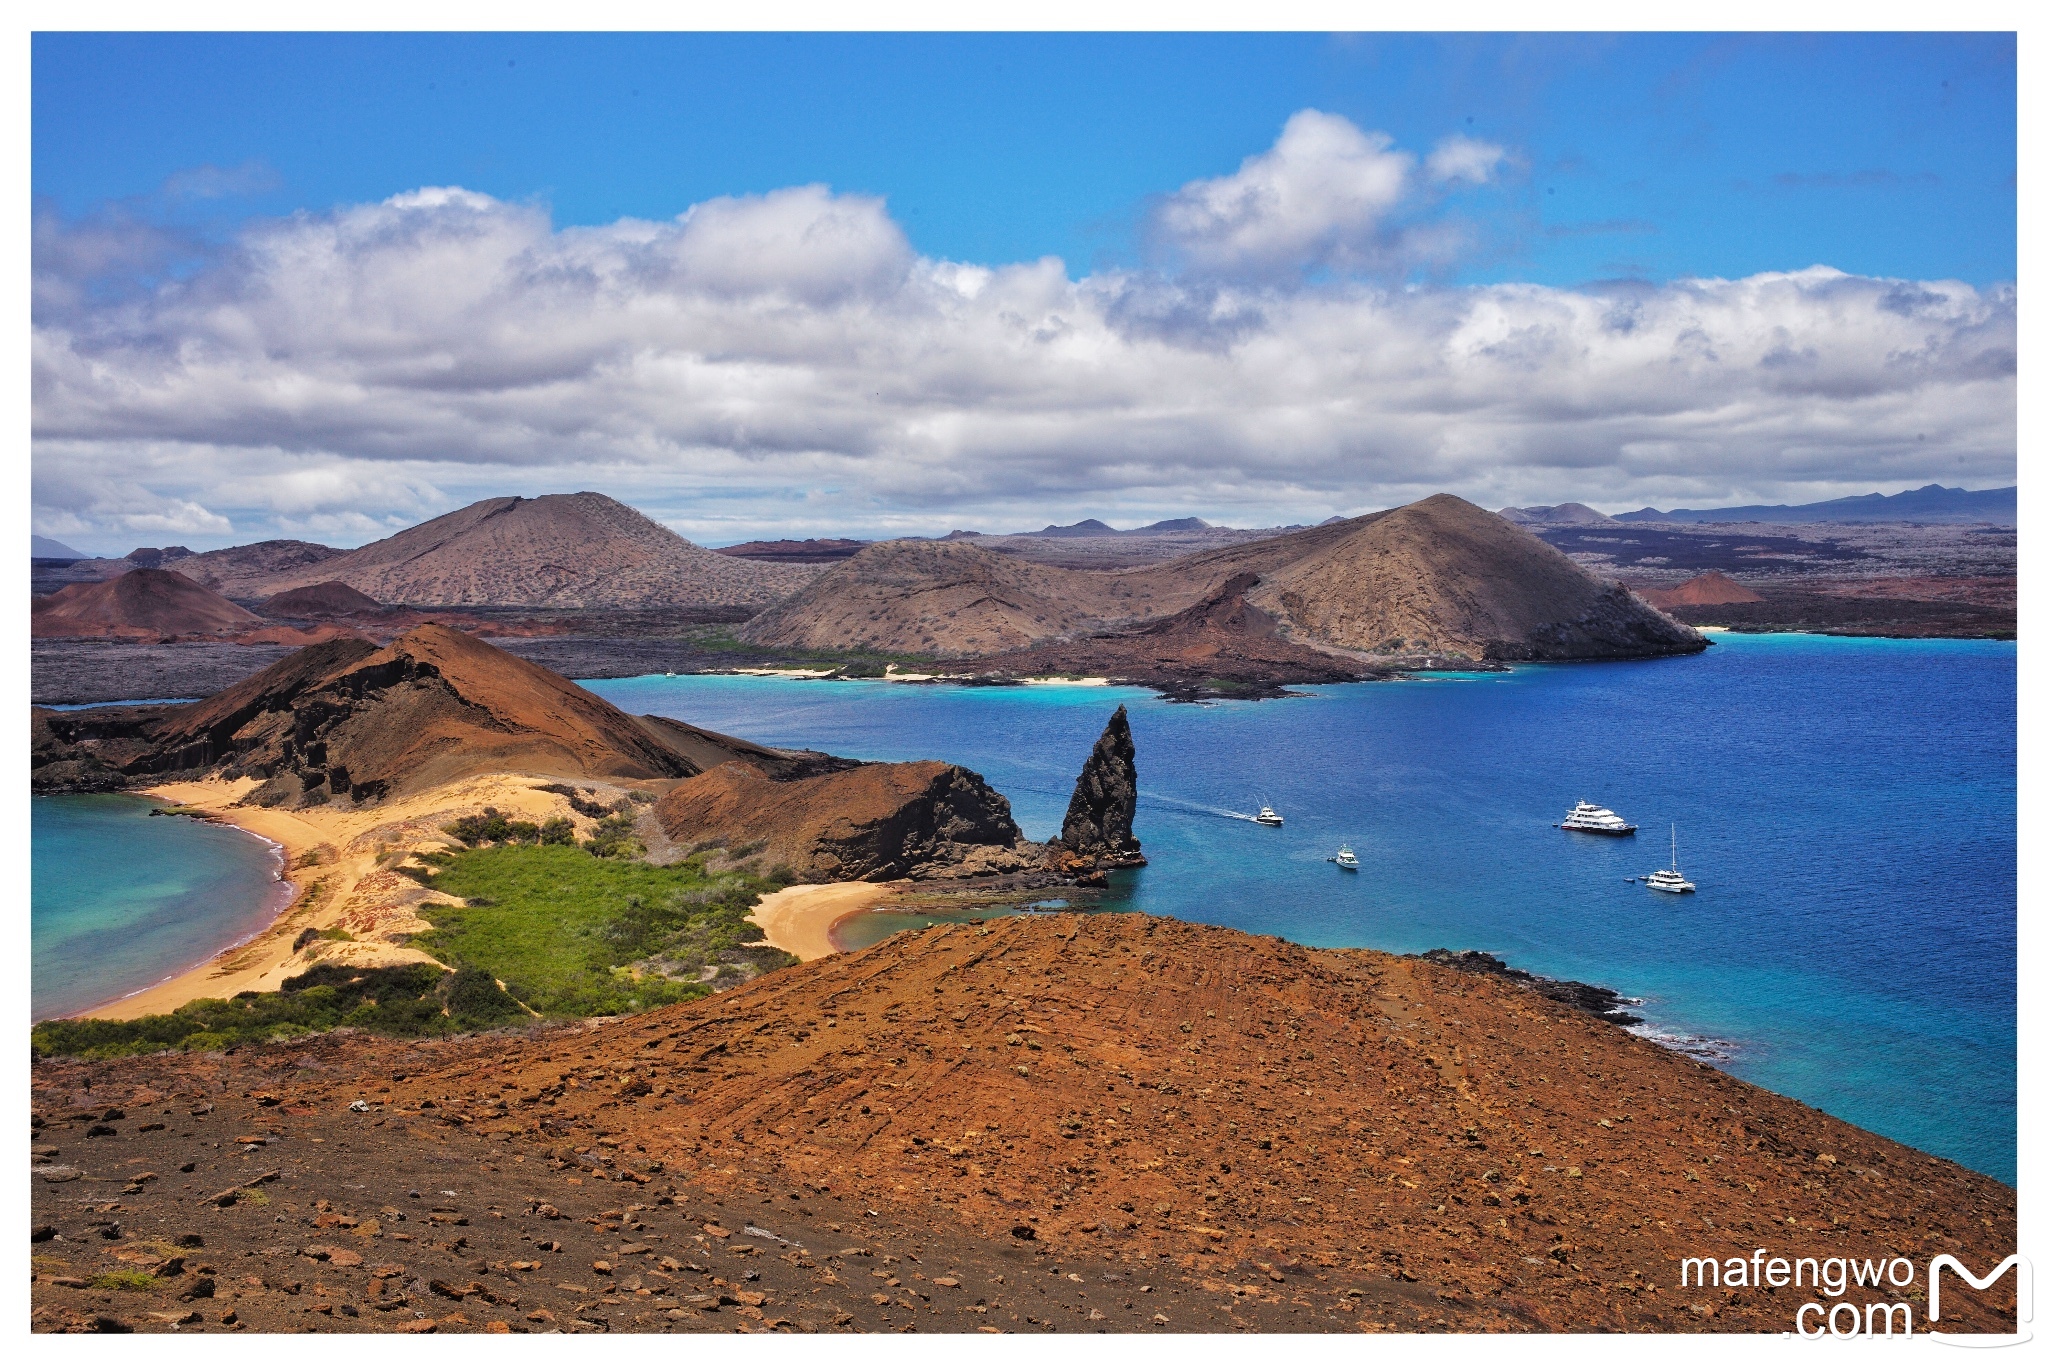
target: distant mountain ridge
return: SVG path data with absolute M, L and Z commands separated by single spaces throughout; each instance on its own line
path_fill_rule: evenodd
M 1242 600 L 1266 615 L 1296 644 L 1378 655 L 1437 654 L 1503 660 L 1639 657 L 1699 650 L 1705 639 L 1654 611 L 1619 586 L 1602 583 L 1531 533 L 1454 496 L 1440 494 L 1406 507 L 1176 558 L 1150 567 L 1110 572 L 1042 564 L 985 549 L 971 540 L 884 542 L 830 568 L 799 593 L 755 618 L 740 633 L 755 644 L 816 649 L 869 648 L 957 658 L 1012 654 L 1054 641 L 1125 632 L 1193 608 L 1242 573 L 1257 576 Z
M 596 492 L 483 500 L 355 550 L 337 551 L 300 542 L 269 542 L 177 560 L 174 570 L 225 593 L 256 599 L 332 580 L 384 603 L 423 607 L 490 606 L 603 609 L 690 605 L 761 607 L 789 595 L 818 571 L 812 565 L 763 562 L 707 551 L 621 502 Z
M 1581 503 L 1571 502 L 1553 506 L 1511 507 L 1499 509 L 1498 515 L 1519 525 L 1552 526 L 1568 526 L 1613 524 L 1613 519 Z
M 1648 507 L 1614 516 L 1613 521 L 1816 523 L 1916 522 L 2017 524 L 2017 486 L 1974 491 L 1931 484 L 1889 496 L 1875 493 L 1800 505 L 1757 505 L 1708 509 L 1678 509 L 1667 512 Z

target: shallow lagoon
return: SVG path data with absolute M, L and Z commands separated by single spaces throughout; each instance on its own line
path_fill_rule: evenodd
M 158 803 L 126 795 L 70 795 L 32 798 L 31 1005 L 34 1020 L 69 1014 L 154 985 L 263 928 L 274 917 L 286 894 L 275 846 L 236 829 L 175 816 L 151 816 Z
M 1704 657 L 1633 664 L 1527 667 L 1503 674 L 1317 688 L 1303 699 L 1184 707 L 1139 690 L 1072 687 L 969 688 L 715 676 L 613 680 L 585 684 L 630 711 L 663 713 L 755 740 L 873 759 L 948 758 L 980 771 L 1007 795 L 1030 838 L 1056 834 L 1078 767 L 1114 705 L 1130 705 L 1140 773 L 1139 834 L 1153 865 L 1118 877 L 1110 904 L 1333 946 L 1482 948 L 1539 973 L 1598 982 L 1644 999 L 1645 1029 L 1722 1051 L 1728 1071 L 2009 1182 L 2015 1175 L 2016 651 L 2012 643 L 1722 635 Z M 1580 797 L 1614 807 L 1643 828 L 1630 840 L 1566 834 L 1552 826 Z M 1666 864 L 1670 823 L 1697 896 L 1665 897 L 1623 880 Z M 1288 817 L 1280 831 L 1241 819 L 1264 799 Z M 1325 860 L 1348 841 L 1362 868 L 1347 874 Z

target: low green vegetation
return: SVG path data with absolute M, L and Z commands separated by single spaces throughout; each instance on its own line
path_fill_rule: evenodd
M 665 868 L 628 858 L 597 858 L 568 847 L 504 845 L 426 856 L 438 869 L 425 884 L 465 904 L 424 904 L 418 912 L 435 927 L 413 942 L 454 967 L 488 972 L 525 1005 L 544 1016 L 571 1017 L 632 1012 L 706 995 L 717 975 L 744 976 L 794 960 L 761 942 L 761 931 L 744 919 L 760 894 L 783 883 L 738 871 L 708 873 L 698 858 Z
M 639 861 L 628 814 L 619 811 L 599 823 L 599 837 L 583 845 L 526 837 L 516 823 L 488 811 L 474 830 L 478 846 L 420 857 L 429 867 L 400 869 L 461 904 L 427 903 L 418 912 L 434 927 L 411 942 L 441 961 L 371 969 L 323 963 L 285 982 L 281 990 L 194 1001 L 173 1012 L 130 1020 L 48 1020 L 31 1030 L 34 1055 L 104 1058 L 174 1049 L 205 1051 L 284 1040 L 345 1026 L 394 1037 L 433 1036 L 501 1027 L 529 1020 L 631 1013 L 708 995 L 717 987 L 796 960 L 766 944 L 746 916 L 762 893 L 788 883 L 785 871 L 764 878 L 744 869 L 709 872 L 700 856 L 666 868 Z M 345 930 L 305 930 L 297 946 L 316 938 L 348 939 Z M 620 824 L 606 853 L 606 823 Z
M 172 1012 L 126 1021 L 75 1019 L 45 1021 L 32 1029 L 32 1050 L 37 1056 L 68 1055 L 103 1058 L 173 1049 L 204 1051 L 288 1039 L 345 1026 L 397 1037 L 418 1037 L 502 1026 L 529 1017 L 486 971 L 449 971 L 430 962 L 362 969 L 324 963 L 286 982 L 278 992 L 244 992 L 229 1000 L 201 999 Z

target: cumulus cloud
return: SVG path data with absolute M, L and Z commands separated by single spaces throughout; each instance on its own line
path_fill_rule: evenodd
M 67 243 L 63 225 L 38 226 L 39 290 L 32 345 L 35 525 L 61 537 L 183 536 L 198 546 L 286 533 L 354 544 L 480 496 L 596 488 L 637 504 L 695 537 L 999 529 L 1085 515 L 1184 515 L 1253 525 L 1369 509 L 1448 489 L 1493 506 L 1576 498 L 1606 505 L 1796 499 L 1916 482 L 2009 482 L 2015 463 L 2016 291 L 1858 277 L 1823 268 L 1661 285 L 1437 287 L 1280 272 L 1368 253 L 1405 183 L 1440 173 L 1339 120 L 1309 111 L 1233 175 L 1187 187 L 1165 207 L 1189 263 L 1231 268 L 1069 274 L 1057 259 L 996 267 L 918 257 L 879 200 L 809 186 L 704 203 L 675 219 L 557 230 L 543 210 L 449 187 L 251 225 L 199 270 L 111 291 L 90 278 L 129 249 L 120 242 Z M 1462 184 L 1493 159 L 1464 148 L 1442 162 Z
M 1344 118 L 1310 109 L 1292 115 L 1272 149 L 1247 158 L 1234 174 L 1192 182 L 1167 198 L 1155 213 L 1155 230 L 1185 261 L 1198 269 L 1270 275 L 1316 266 L 1356 268 L 1376 263 L 1384 254 L 1381 223 L 1402 199 L 1415 164 L 1412 154 L 1395 149 L 1388 134 L 1362 131 Z
M 1491 181 L 1506 158 L 1506 150 L 1497 145 L 1460 135 L 1453 135 L 1440 141 L 1427 158 L 1425 168 L 1431 180 L 1440 184 L 1463 182 L 1481 186 Z

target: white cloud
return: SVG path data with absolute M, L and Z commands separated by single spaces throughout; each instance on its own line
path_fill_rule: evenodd
M 1415 159 L 1394 147 L 1385 133 L 1364 132 L 1344 118 L 1310 109 L 1292 115 L 1272 149 L 1247 158 L 1234 174 L 1192 182 L 1162 202 L 1155 215 L 1155 229 L 1176 252 L 1197 269 L 1273 276 L 1316 266 L 1354 269 L 1371 265 L 1382 257 L 1381 223 L 1403 197 Z
M 1464 182 L 1476 185 L 1488 184 L 1506 157 L 1505 149 L 1497 145 L 1459 135 L 1452 135 L 1441 140 L 1426 159 L 1425 168 L 1431 180 L 1440 183 Z
M 809 186 L 701 204 L 675 220 L 556 230 L 541 210 L 453 188 L 256 224 L 196 273 L 127 292 L 86 287 L 119 246 L 66 247 L 60 227 L 41 225 L 32 363 L 36 526 L 58 536 L 180 528 L 196 547 L 287 533 L 353 544 L 481 496 L 597 488 L 637 504 L 695 537 L 1000 529 L 1094 514 L 1139 521 L 1183 513 L 1250 525 L 1358 511 L 1448 489 L 1493 506 L 1575 498 L 1607 506 L 1812 498 L 1930 481 L 1977 485 L 2014 479 L 2016 291 L 1856 277 L 1825 269 L 1600 289 L 1396 286 L 1299 272 L 1386 251 L 1388 217 L 1413 163 L 1340 119 L 1298 114 L 1273 150 L 1169 200 L 1189 273 L 1109 272 L 1072 280 L 1058 260 L 994 267 L 918 258 L 879 200 Z

